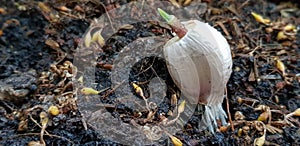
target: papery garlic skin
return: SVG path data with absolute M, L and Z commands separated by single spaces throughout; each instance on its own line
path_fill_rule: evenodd
M 224 90 L 231 73 L 232 63 L 232 59 L 229 45 L 222 34 L 208 24 L 195 20 L 190 20 L 192 21 L 182 22 L 182 23 L 188 31 L 187 31 L 186 35 L 181 38 L 177 37 L 172 38 L 164 47 L 164 54 L 167 64 L 169 72 L 176 85 L 180 88 L 184 96 L 188 98 L 189 102 L 196 103 L 206 104 L 205 112 L 202 120 L 205 124 L 199 125 L 202 127 L 208 127 L 210 131 L 214 132 L 213 127 L 217 127 L 216 120 L 221 119 L 222 124 L 226 124 L 226 114 L 222 108 L 222 104 L 224 97 Z

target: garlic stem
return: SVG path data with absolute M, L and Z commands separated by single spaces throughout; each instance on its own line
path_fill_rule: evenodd
M 159 13 L 163 18 L 168 23 L 172 29 L 172 31 L 174 31 L 179 38 L 181 38 L 185 36 L 187 32 L 187 30 L 184 26 L 174 15 L 170 15 L 164 11 L 162 9 L 158 8 Z

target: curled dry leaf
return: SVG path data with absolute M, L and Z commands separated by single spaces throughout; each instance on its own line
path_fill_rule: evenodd
M 84 45 L 89 48 L 91 45 L 95 43 L 101 47 L 103 47 L 105 45 L 105 41 L 101 34 L 102 30 L 102 28 L 97 28 L 97 27 L 93 29 L 92 29 L 88 32 L 85 34 L 84 39 Z

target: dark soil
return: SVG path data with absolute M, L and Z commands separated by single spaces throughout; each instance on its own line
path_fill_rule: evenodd
M 285 116 L 300 108 L 300 48 L 300 35 L 299 31 L 300 23 L 300 15 L 299 2 L 295 0 L 284 2 L 278 0 L 260 1 L 251 0 L 247 1 L 240 0 L 218 1 L 204 0 L 203 5 L 203 10 L 198 11 L 196 18 L 209 23 L 224 35 L 231 46 L 233 61 L 232 74 L 227 85 L 227 91 L 228 107 L 224 99 L 223 109 L 230 111 L 234 130 L 231 126 L 225 127 L 219 126 L 215 134 L 211 134 L 206 130 L 200 130 L 198 126 L 202 113 L 201 109 L 195 112 L 183 129 L 175 135 L 185 145 L 254 145 L 254 140 L 264 135 L 258 121 L 263 113 L 271 113 L 265 120 L 261 120 L 266 125 L 271 125 L 277 129 L 274 133 L 267 129 L 264 145 L 288 145 L 293 146 L 300 145 L 300 118 L 294 115 L 287 120 Z M 43 111 L 47 112 L 50 105 L 59 106 L 60 114 L 56 116 L 48 115 L 49 121 L 45 130 L 50 134 L 45 134 L 43 139 L 47 145 L 120 145 L 105 138 L 92 125 L 85 123 L 77 106 L 77 94 L 67 95 L 72 89 L 76 87 L 71 79 L 53 75 L 51 79 L 49 74 L 55 74 L 54 65 L 58 68 L 64 65 L 65 61 L 72 61 L 76 57 L 76 50 L 83 40 L 83 36 L 94 19 L 98 18 L 108 10 L 116 8 L 131 1 L 129 0 L 107 0 L 100 2 L 94 0 L 88 1 L 46 1 L 42 2 L 33 0 L 25 1 L 10 1 L 0 0 L 0 82 L 4 82 L 9 78 L 34 69 L 37 73 L 37 80 L 22 103 L 17 103 L 12 100 L 0 98 L 0 145 L 26 145 L 33 140 L 39 142 L 41 129 L 37 124 L 41 122 L 40 113 Z M 90 57 L 97 57 L 97 66 L 95 76 L 97 90 L 107 89 L 97 95 L 97 100 L 106 105 L 106 109 L 115 117 L 128 124 L 133 119 L 138 119 L 138 124 L 146 125 L 147 111 L 143 111 L 140 117 L 136 116 L 137 112 L 116 101 L 117 96 L 110 78 L 112 72 L 111 67 L 123 47 L 138 39 L 153 36 L 165 36 L 166 40 L 172 37 L 171 30 L 165 25 L 159 23 L 147 21 L 132 24 L 125 28 L 119 30 L 105 42 L 104 46 L 91 51 L 98 52 L 87 56 L 84 61 L 88 61 Z M 169 75 L 164 58 L 151 56 L 144 58 L 135 63 L 125 84 L 131 85 L 135 83 L 142 88 L 146 97 L 150 97 L 149 81 L 157 76 L 164 80 L 167 86 L 167 91 L 163 101 L 157 107 L 152 124 L 156 124 L 161 119 L 160 115 L 165 114 L 175 109 L 175 105 L 172 104 L 172 95 L 181 93 Z M 285 39 L 278 40 L 277 35 L 288 23 L 296 27 L 297 33 Z M 251 11 L 271 20 L 273 24 L 266 25 L 258 22 L 252 16 Z M 86 81 L 92 80 L 85 75 L 89 73 L 78 72 L 76 79 L 82 75 Z M 158 144 L 165 145 L 172 145 L 171 140 L 167 139 Z M 276 57 L 285 65 L 285 72 L 283 73 Z M 137 98 L 142 99 L 132 88 L 132 92 Z M 71 67 L 65 70 L 75 74 Z M 239 118 L 238 112 L 242 113 L 243 118 Z M 194 0 L 191 4 L 201 2 Z M 63 93 L 67 98 L 62 98 Z M 111 16 L 112 19 L 119 16 Z M 258 110 L 261 105 L 265 106 Z M 85 84 L 83 86 L 92 87 Z

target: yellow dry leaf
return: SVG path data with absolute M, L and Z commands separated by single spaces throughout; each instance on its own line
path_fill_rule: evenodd
M 260 115 L 257 120 L 259 121 L 266 122 L 269 116 L 268 112 L 264 112 L 261 114 Z
M 45 42 L 46 46 L 47 45 L 53 49 L 59 49 L 60 47 L 60 45 L 55 41 L 51 39 L 47 39 Z
M 85 95 L 95 95 L 99 94 L 99 91 L 98 91 L 94 89 L 85 87 L 86 88 L 82 88 L 81 91 L 81 93 Z
M 300 116 L 300 108 L 296 109 L 293 113 L 295 113 L 292 115 L 296 116 Z
M 176 94 L 172 94 L 171 97 L 171 104 L 172 106 L 177 105 L 178 101 L 177 96 Z
M 289 24 L 284 27 L 284 31 L 294 31 L 292 32 L 297 31 L 296 26 L 291 24 Z
M 46 112 L 41 112 L 39 116 L 40 116 L 40 121 L 43 128 L 46 124 L 47 126 L 48 120 L 48 116 Z
M 271 20 L 263 18 L 262 16 L 254 12 L 251 12 L 251 14 L 255 19 L 256 21 L 264 24 L 267 25 L 271 22 L 269 21 Z
M 49 107 L 48 112 L 50 114 L 53 116 L 57 116 L 59 114 L 59 110 L 57 106 L 52 105 L 52 106 Z
M 0 14 L 6 14 L 7 13 L 5 9 L 0 7 Z
M 180 8 L 181 7 L 179 3 L 175 0 L 170 0 L 170 1 L 175 7 Z
M 277 58 L 275 58 L 276 64 L 277 69 L 282 72 L 283 76 L 285 76 L 285 66 L 283 62 Z
M 183 112 L 185 107 L 186 101 L 184 99 L 180 104 L 178 108 L 178 112 L 179 114 Z
M 183 144 L 177 137 L 170 135 L 169 136 L 171 140 L 174 145 L 175 146 L 182 146 Z
M 283 31 L 279 31 L 276 38 L 277 40 L 277 41 L 289 39 L 288 38 L 287 34 L 286 36 L 285 33 Z
M 243 130 L 242 128 L 239 128 L 238 133 L 237 133 L 239 137 L 242 136 Z
M 219 129 L 219 131 L 223 133 L 227 132 L 229 126 L 221 126 Z
M 56 8 L 58 9 L 58 10 L 66 12 L 70 12 L 71 10 L 65 6 L 60 6 Z
M 90 32 L 88 32 L 84 37 L 84 42 L 85 46 L 89 48 L 92 41 L 91 40 Z
M 92 37 L 91 42 L 97 42 L 102 48 L 105 44 L 105 43 L 104 39 L 101 34 L 101 31 L 98 31 L 94 33 Z
M 39 141 L 30 141 L 28 144 L 28 146 L 45 146 Z
M 264 135 L 260 137 L 255 139 L 254 142 L 254 146 L 263 146 L 263 145 L 265 142 L 265 133 Z
M 183 2 L 183 6 L 185 6 L 189 5 L 192 1 L 193 0 L 186 0 Z
M 83 76 L 80 76 L 78 79 L 79 82 L 82 83 L 83 83 Z
M 38 2 L 38 6 L 42 11 L 46 13 L 50 13 L 51 11 L 50 7 L 48 7 L 45 3 L 41 2 Z
M 142 97 L 144 97 L 143 91 L 142 88 L 137 85 L 138 84 L 132 83 L 134 89 L 136 93 L 137 94 Z

